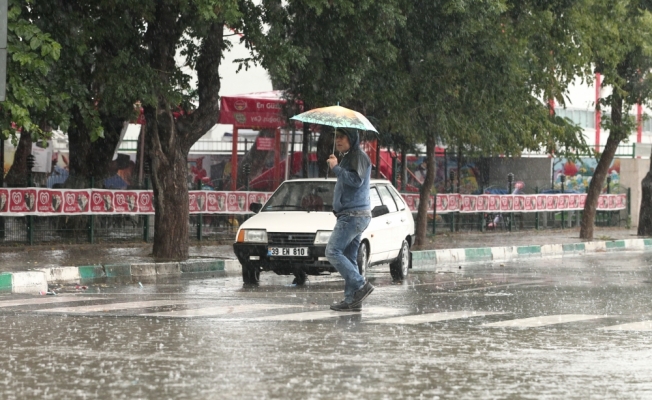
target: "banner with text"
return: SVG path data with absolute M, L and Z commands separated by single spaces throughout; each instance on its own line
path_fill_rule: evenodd
M 70 189 L 24 188 L 0 188 L 0 215 L 55 215 L 120 214 L 155 214 L 153 191 L 140 190 Z M 583 210 L 587 194 L 491 195 L 438 194 L 429 196 L 428 212 L 441 214 L 453 212 L 467 213 L 534 212 Z M 249 205 L 254 202 L 265 203 L 273 194 L 269 192 L 237 191 L 196 191 L 189 191 L 189 214 L 250 214 Z M 597 210 L 602 211 L 621 210 L 627 207 L 627 194 L 604 194 L 599 196 Z M 411 212 L 417 212 L 420 201 L 419 193 L 401 194 Z

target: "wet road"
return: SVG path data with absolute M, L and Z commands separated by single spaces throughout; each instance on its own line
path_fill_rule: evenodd
M 240 277 L 216 277 L 125 286 L 98 285 L 81 292 L 39 297 L 0 295 L 0 397 L 4 399 L 131 398 L 219 399 L 226 398 L 357 398 L 652 398 L 652 312 L 650 305 L 652 255 L 632 252 L 570 258 L 465 266 L 456 273 L 416 272 L 404 284 L 393 284 L 385 267 L 368 275 L 377 288 L 369 298 L 362 313 L 334 313 L 327 306 L 342 296 L 342 281 L 327 277 L 313 278 L 305 289 L 290 286 L 291 278 L 263 274 L 260 287 L 242 287 Z

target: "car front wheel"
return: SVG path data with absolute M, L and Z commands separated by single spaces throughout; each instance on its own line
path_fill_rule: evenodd
M 398 257 L 394 262 L 390 263 L 390 272 L 393 279 L 398 280 L 402 280 L 407 278 L 410 261 L 409 246 L 408 241 L 404 239 L 402 243 L 400 251 Z
M 244 284 L 258 284 L 260 277 L 260 269 L 257 267 L 250 264 L 242 264 L 242 275 Z
M 361 242 L 358 252 L 357 258 L 357 262 L 359 270 L 360 275 L 364 277 L 365 276 L 368 264 L 368 251 L 367 246 L 365 242 Z

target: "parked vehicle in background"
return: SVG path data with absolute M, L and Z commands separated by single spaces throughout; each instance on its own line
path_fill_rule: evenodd
M 261 271 L 272 271 L 280 275 L 294 275 L 296 285 L 304 284 L 308 275 L 321 275 L 336 272 L 325 256 L 325 249 L 336 222 L 332 209 L 333 195 L 336 179 L 313 178 L 284 181 L 265 204 L 251 203 L 250 208 L 255 214 L 239 227 L 233 249 L 242 267 L 242 274 L 245 285 L 258 283 Z M 410 248 L 414 242 L 414 223 L 413 216 L 403 198 L 388 180 L 372 179 L 370 183 L 370 198 L 372 210 L 372 220 L 362 235 L 357 259 L 360 272 L 363 276 L 368 268 L 375 265 L 388 264 L 392 277 L 397 280 L 405 279 L 411 266 Z

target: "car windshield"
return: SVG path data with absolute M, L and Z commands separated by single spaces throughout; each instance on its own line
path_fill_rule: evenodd
M 333 192 L 335 186 L 335 182 L 324 181 L 320 182 L 292 181 L 285 181 L 265 204 L 265 206 L 262 211 L 322 211 L 328 212 L 332 211 Z

